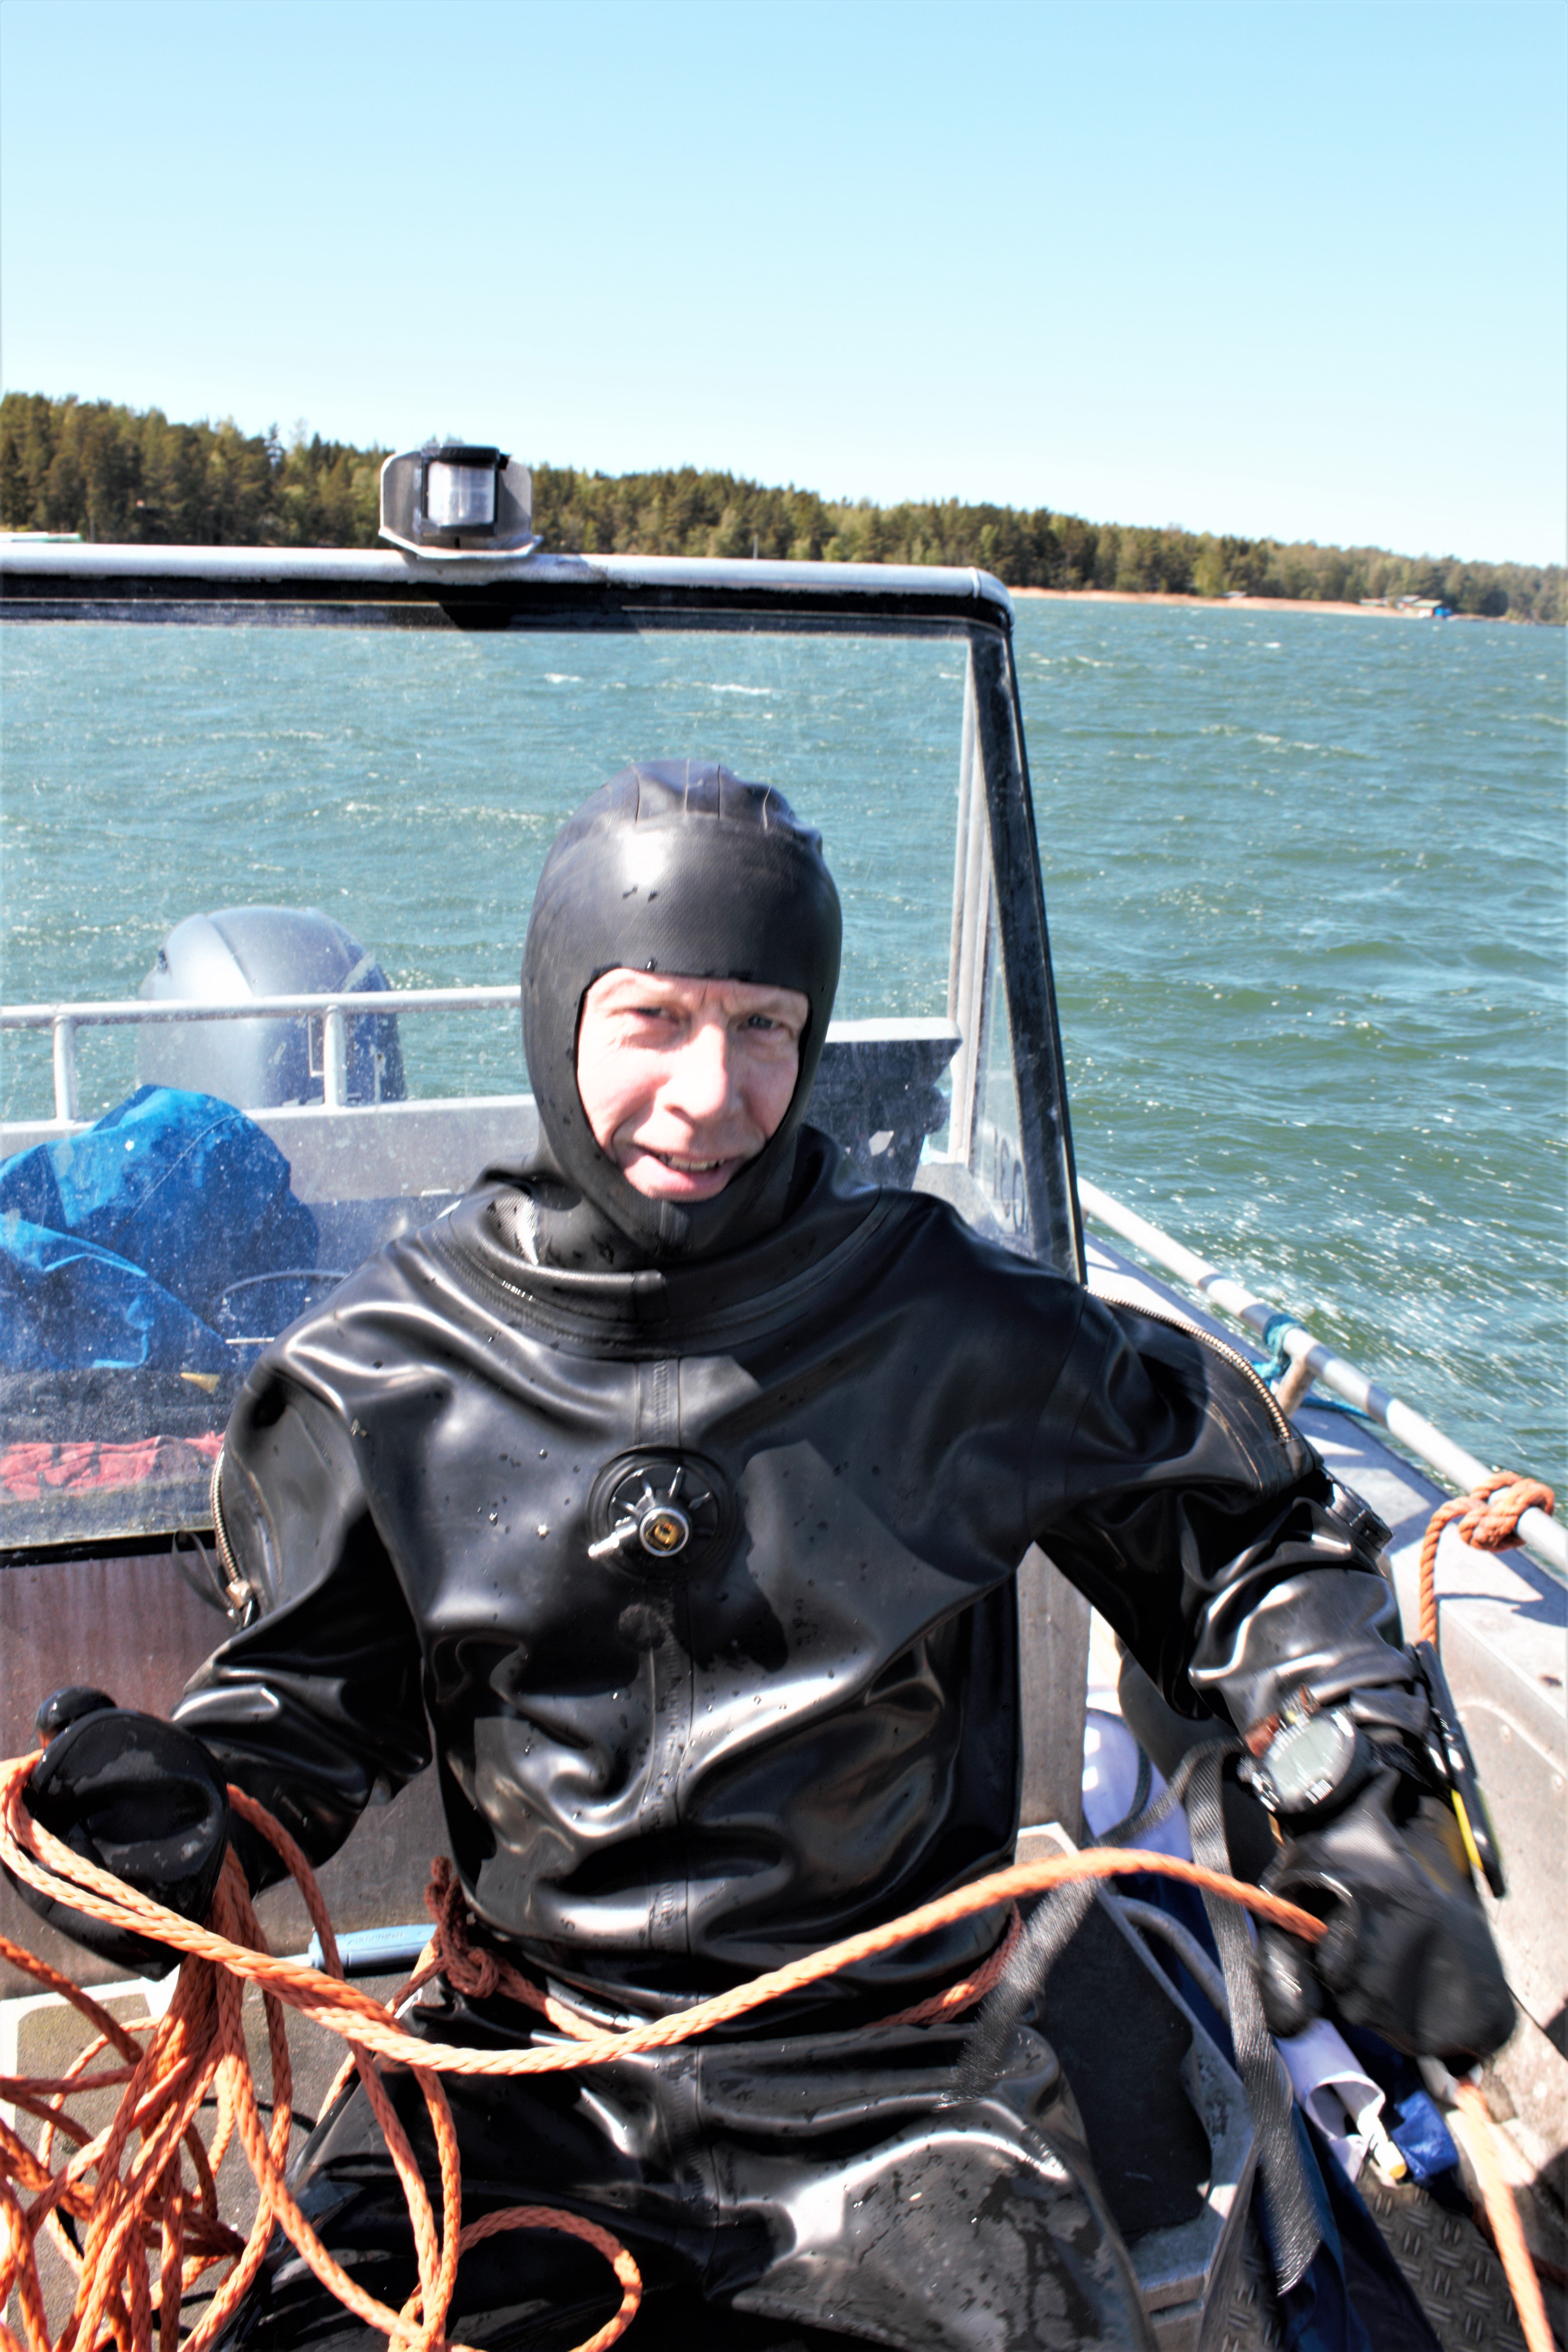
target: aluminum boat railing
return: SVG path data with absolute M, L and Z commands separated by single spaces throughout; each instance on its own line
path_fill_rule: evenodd
M 347 1108 L 347 1018 L 408 1012 L 447 1012 L 521 1008 L 521 987 L 506 986 L 398 990 L 362 990 L 347 993 L 300 993 L 218 1002 L 175 999 L 109 1000 L 0 1007 L 0 1031 L 52 1031 L 55 1119 L 67 1124 L 78 1118 L 77 1031 L 83 1027 L 136 1027 L 156 1024 L 304 1016 L 323 1021 L 323 1109 Z
M 1260 1298 L 1140 1214 L 1080 1176 L 1078 1186 L 1080 1204 L 1089 1217 L 1121 1237 L 1210 1303 L 1258 1334 L 1264 1342 L 1383 1429 L 1461 1493 L 1473 1488 L 1489 1475 L 1487 1466 L 1404 1402 L 1326 1346 L 1289 1313 Z M 1559 1573 L 1568 1574 L 1568 1528 L 1536 1507 L 1520 1517 L 1520 1537 Z

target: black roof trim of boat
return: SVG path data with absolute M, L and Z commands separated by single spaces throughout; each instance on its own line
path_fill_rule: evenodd
M 195 1538 L 211 1546 L 215 1537 L 211 1525 L 195 1527 L 182 1526 L 178 1530 L 119 1536 L 86 1535 L 78 1539 L 53 1544 L 31 1544 L 0 1547 L 0 1574 L 11 1570 L 43 1567 L 112 1559 L 169 1557 L 178 1549 L 182 1539 Z
M 0 615 L 10 620 L 141 620 L 227 625 L 270 621 L 281 624 L 507 628 L 702 626 L 709 616 L 732 624 L 749 618 L 768 629 L 882 628 L 942 634 L 978 624 L 1010 631 L 1013 609 L 1006 589 L 989 573 L 957 567 L 780 562 L 740 560 L 551 555 L 485 563 L 430 561 L 375 551 L 100 546 L 22 541 L 0 544 Z

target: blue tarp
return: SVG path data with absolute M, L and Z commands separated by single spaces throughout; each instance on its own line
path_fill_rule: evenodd
M 47 1230 L 10 1212 L 0 1215 L 0 1368 L 11 1371 L 47 1371 L 94 1367 L 222 1372 L 235 1369 L 226 1341 L 142 1269 L 89 1241 Z
M 235 1370 L 235 1357 L 209 1324 L 228 1285 L 260 1275 L 314 1266 L 317 1250 L 315 1218 L 290 1192 L 289 1162 L 255 1122 L 232 1106 L 205 1095 L 147 1087 L 139 1089 L 81 1135 L 36 1148 L 0 1163 L 0 1364 L 16 1370 L 133 1366 L 200 1370 Z

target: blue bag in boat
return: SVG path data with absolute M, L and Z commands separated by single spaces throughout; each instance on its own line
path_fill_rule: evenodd
M 0 1164 L 0 1221 L 15 1219 L 89 1244 L 141 1270 L 203 1321 L 211 1320 L 227 1286 L 259 1275 L 314 1267 L 318 1243 L 314 1217 L 289 1190 L 289 1164 L 256 1122 L 236 1108 L 208 1095 L 143 1086 L 82 1134 L 36 1147 Z M 152 1361 L 111 1353 L 72 1356 L 74 1362 Z
M 222 1339 L 144 1270 L 89 1241 L 43 1228 L 9 1209 L 0 1213 L 0 1370 L 33 1373 L 93 1368 L 224 1373 L 233 1371 L 232 1355 Z

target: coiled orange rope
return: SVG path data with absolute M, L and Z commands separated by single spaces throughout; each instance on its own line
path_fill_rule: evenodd
M 607 2352 L 636 2316 L 641 2288 L 633 2257 L 605 2231 L 574 2214 L 534 2206 L 506 2209 L 463 2228 L 457 2142 L 440 2073 L 505 2076 L 570 2071 L 637 2052 L 679 2043 L 950 1922 L 1077 1880 L 1152 1870 L 1224 1895 L 1310 1941 L 1324 1932 L 1317 1918 L 1263 1890 L 1175 1856 L 1100 1848 L 1014 1866 L 691 2008 L 621 2032 L 576 2028 L 572 2043 L 484 2052 L 405 2035 L 389 2011 L 344 1980 L 330 1921 L 308 1862 L 282 1827 L 238 1789 L 229 1790 L 235 1811 L 272 1843 L 299 1885 L 323 1949 L 324 1972 L 270 1955 L 231 1850 L 207 1927 L 195 1927 L 73 1853 L 29 1815 L 21 1794 L 36 1755 L 0 1765 L 0 1855 L 20 1879 L 111 1926 L 153 1937 L 185 1954 L 167 2015 L 139 2040 L 57 1972 L 2 1938 L 4 1956 L 76 2005 L 98 2036 L 68 2082 L 0 2078 L 0 2094 L 50 2126 L 38 2154 L 0 2126 L 0 2294 L 17 2294 L 28 2352 L 51 2352 L 34 2247 L 45 2229 L 80 2276 L 73 2311 L 52 2352 L 150 2352 L 154 2318 L 220 2261 L 235 2263 L 184 2346 L 196 2352 L 211 2343 L 256 2274 L 276 2224 L 318 2276 L 357 2316 L 387 2335 L 395 2352 L 443 2352 L 443 2325 L 464 2248 L 503 2229 L 552 2226 L 584 2239 L 606 2255 L 624 2288 L 620 2311 L 577 2352 Z M 291 2116 L 285 2006 L 341 2035 L 386 2138 L 408 2205 L 420 2285 L 401 2312 L 382 2304 L 341 2270 L 289 2194 L 284 2178 Z M 426 2101 L 441 2173 L 440 2226 L 377 2069 L 377 2059 L 408 2066 Z M 258 2187 L 257 2219 L 242 2248 L 219 2219 L 212 2174 L 237 2133 Z M 263 2128 L 242 2031 L 242 1990 L 248 1980 L 263 1994 L 272 2079 L 272 2126 Z M 91 2139 L 65 2113 L 72 2091 L 125 2084 L 114 2123 Z M 885 2025 L 963 2007 L 979 1998 L 1001 1967 L 998 1956 L 973 1979 Z M 194 2119 L 209 2089 L 217 2093 L 217 2125 L 210 2149 L 201 2147 Z M 62 2210 L 87 2231 L 79 2256 L 58 2223 Z M 97 2074 L 88 2071 L 110 2043 L 127 2065 Z M 56 2131 L 77 2143 L 61 2163 L 50 2165 Z
M 504 2230 L 547 2227 L 574 2235 L 605 2254 L 624 2291 L 618 2312 L 576 2352 L 608 2352 L 637 2316 L 642 2287 L 635 2259 L 608 2231 L 573 2212 L 536 2205 L 504 2209 L 463 2226 L 458 2145 L 441 2073 L 504 2076 L 571 2071 L 707 2033 L 850 1966 L 982 1910 L 1014 1906 L 1005 1940 L 974 1976 L 881 2025 L 907 2024 L 971 2007 L 998 1978 L 1017 1931 L 1017 1902 L 1070 1882 L 1151 1871 L 1222 1895 L 1310 1943 L 1325 1933 L 1318 1918 L 1248 1883 L 1167 1854 L 1102 1847 L 1014 1866 L 700 2004 L 624 2032 L 603 2032 L 549 1999 L 501 1959 L 468 1944 L 458 1882 L 437 1864 L 430 1898 L 437 1932 L 410 1982 L 384 2007 L 344 1980 L 333 1931 L 309 1862 L 280 1824 L 238 1789 L 228 1791 L 234 1810 L 272 1843 L 299 1885 L 323 1952 L 323 1971 L 270 1955 L 232 1849 L 205 1927 L 192 1924 L 76 1855 L 33 1820 L 22 1799 L 36 1754 L 0 1764 L 0 1856 L 19 1879 L 116 1928 L 147 1935 L 184 1955 L 166 2015 L 141 2033 L 129 2031 L 60 1973 L 1 1937 L 0 1955 L 77 2007 L 95 2038 L 63 2077 L 0 2077 L 0 2096 L 47 2126 L 37 2151 L 0 2123 L 0 2309 L 16 2294 L 28 2352 L 151 2352 L 154 2326 L 165 2352 L 174 2338 L 161 2322 L 212 2268 L 233 2263 L 183 2350 L 205 2352 L 254 2279 L 276 2225 L 332 2294 L 400 2352 L 464 2352 L 442 2333 L 463 2251 Z M 382 2304 L 340 2268 L 290 2195 L 284 2178 L 292 2119 L 286 2007 L 340 2035 L 348 2053 L 329 2101 L 357 2070 L 406 2195 L 419 2284 L 400 2312 Z M 481 1997 L 498 1989 L 540 2011 L 570 2040 L 521 2050 L 483 2051 L 417 2039 L 400 2031 L 394 2011 L 409 1992 L 440 1971 Z M 1489 2215 L 1531 2352 L 1552 2352 L 1540 2290 L 1478 2088 L 1464 2082 L 1458 2095 L 1473 2130 Z M 1436 1629 L 1435 1558 L 1443 1525 L 1458 1516 L 1468 1540 L 1506 1543 L 1524 1507 L 1552 1507 L 1550 1490 L 1501 1477 L 1436 1514 L 1422 1555 L 1422 1611 Z M 379 2074 L 378 2061 L 408 2067 L 426 2103 L 440 2169 L 440 2222 Z M 219 2215 L 215 2173 L 237 2136 L 258 2187 L 257 2219 L 243 2243 Z M 72 2313 L 51 2340 L 35 2248 L 45 2233 L 79 2275 Z M 247 1981 L 262 1994 L 271 2079 L 271 2122 L 264 2127 L 244 2035 L 241 1999 Z M 68 2112 L 70 2098 L 114 2088 L 122 2094 L 112 2122 L 94 2136 Z M 209 2145 L 195 2127 L 207 2095 L 216 2094 L 216 2121 Z M 24 2341 L 0 2322 L 3 2352 L 24 2352 Z M 122 2063 L 97 2066 L 110 2050 Z M 57 2137 L 71 2146 L 56 2162 Z

